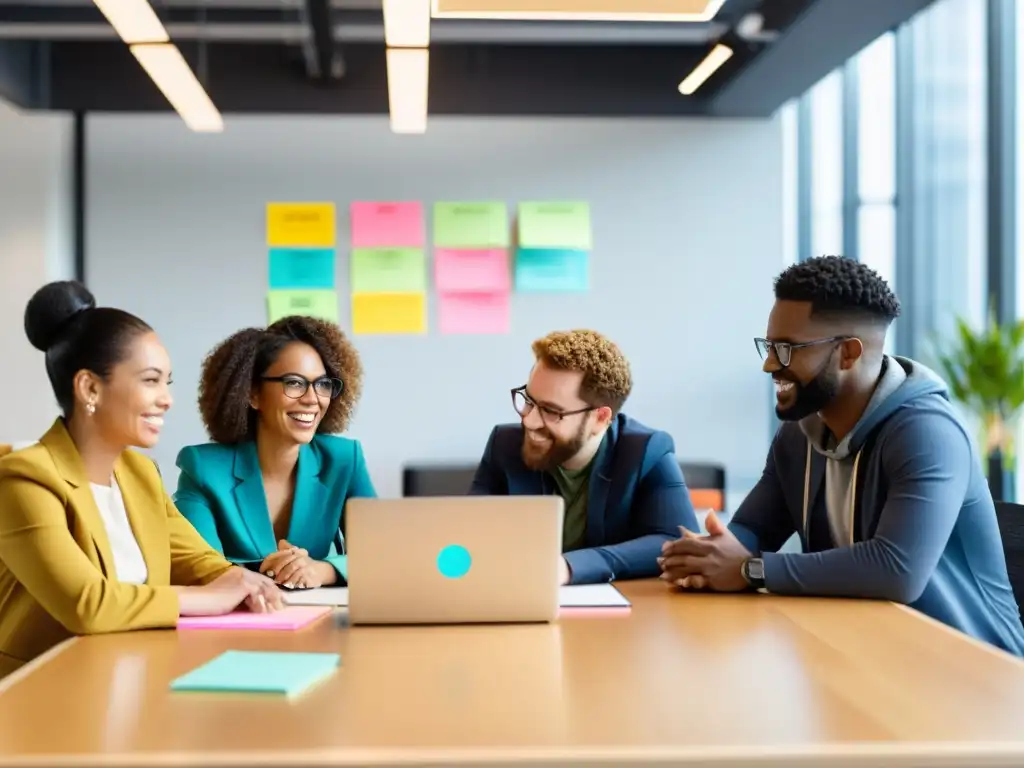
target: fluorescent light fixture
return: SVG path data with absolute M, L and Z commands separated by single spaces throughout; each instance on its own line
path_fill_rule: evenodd
M 396 133 L 425 133 L 427 125 L 429 54 L 428 49 L 390 48 L 386 52 L 391 130 Z
M 189 128 L 197 132 L 220 132 L 224 128 L 222 117 L 175 44 L 168 44 L 132 45 L 130 49 L 132 53 Z
M 712 50 L 691 72 L 678 86 L 679 92 L 684 95 L 691 95 L 716 71 L 729 59 L 733 56 L 733 49 L 723 44 L 717 44 Z
M 95 5 L 103 14 L 122 40 L 129 45 L 144 43 L 165 43 L 169 41 L 168 33 L 147 0 L 94 0 Z
M 430 40 L 430 0 L 383 0 L 383 15 L 386 46 L 390 48 L 427 48 Z
M 713 20 L 726 0 L 431 0 L 431 14 L 435 18 L 565 21 L 631 21 L 654 22 L 707 22 Z

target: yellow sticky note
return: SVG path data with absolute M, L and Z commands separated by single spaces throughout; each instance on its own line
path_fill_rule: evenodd
M 335 205 L 331 203 L 268 203 L 266 213 L 267 241 L 268 247 L 333 247 L 335 243 Z
M 353 330 L 354 334 L 422 334 L 426 332 L 426 296 L 422 293 L 357 293 L 352 295 Z

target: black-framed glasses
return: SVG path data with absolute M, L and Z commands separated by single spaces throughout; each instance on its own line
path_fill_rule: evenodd
M 526 385 L 511 389 L 513 405 L 517 413 L 522 417 L 527 416 L 533 408 L 537 408 L 543 421 L 547 424 L 559 423 L 563 418 L 596 410 L 598 406 L 589 406 L 584 408 L 567 411 L 560 410 L 536 403 L 526 392 Z
M 285 396 L 294 399 L 299 399 L 305 395 L 311 384 L 317 397 L 336 399 L 343 392 L 343 380 L 336 378 L 324 376 L 312 381 L 297 374 L 287 374 L 279 377 L 262 377 L 262 381 L 282 383 Z
M 782 341 L 774 341 L 763 338 L 755 338 L 754 343 L 761 358 L 765 360 L 773 349 L 780 365 L 785 368 L 789 366 L 792 358 L 792 350 L 825 344 L 845 341 L 854 337 L 848 336 L 835 336 L 801 343 L 794 343 Z

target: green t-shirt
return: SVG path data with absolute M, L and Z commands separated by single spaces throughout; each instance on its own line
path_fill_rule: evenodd
M 585 468 L 574 470 L 568 470 L 557 466 L 552 473 L 565 503 L 565 512 L 563 530 L 563 552 L 571 551 L 582 547 L 585 541 L 587 521 L 588 493 L 589 482 L 593 460 Z

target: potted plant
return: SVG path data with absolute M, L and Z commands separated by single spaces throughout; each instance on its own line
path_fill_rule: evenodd
M 939 356 L 939 362 L 952 394 L 978 421 L 981 430 L 980 441 L 987 460 L 986 465 L 989 485 L 994 499 L 1011 501 L 1014 491 L 1012 477 L 1016 459 L 1016 437 L 1024 400 L 1024 320 L 1006 324 L 998 323 L 993 316 L 984 330 L 976 332 L 961 318 L 957 319 L 956 339 Z

